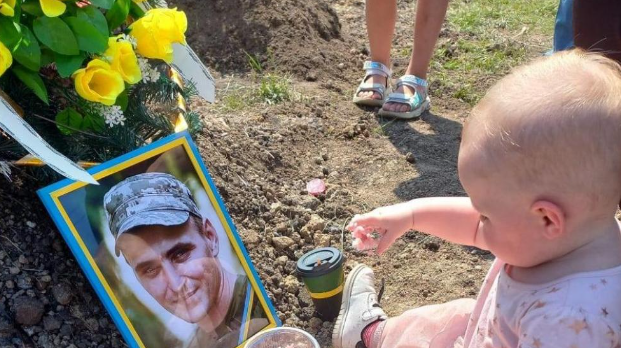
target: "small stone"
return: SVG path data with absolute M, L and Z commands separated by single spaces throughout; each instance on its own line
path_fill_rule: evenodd
M 312 234 L 310 232 L 308 228 L 308 227 L 305 226 L 301 228 L 299 233 L 301 236 L 302 237 L 306 239 L 310 238 Z
M 62 305 L 66 305 L 70 303 L 73 296 L 73 294 L 71 288 L 66 284 L 64 282 L 53 287 L 52 292 L 54 297 L 58 303 Z
M 99 324 L 96 318 L 90 318 L 86 320 L 86 325 L 89 329 L 89 330 L 94 332 L 98 331 L 99 327 Z
M 0 315 L 0 338 L 9 338 L 14 336 L 14 334 L 15 328 L 13 324 L 9 319 L 2 315 Z
M 423 248 L 429 250 L 433 252 L 437 252 L 441 246 L 436 242 L 431 241 L 426 243 L 423 246 Z
M 325 175 L 329 175 L 330 171 L 329 168 L 325 167 L 322 167 L 322 173 Z
M 5 287 L 8 289 L 13 289 L 15 286 L 14 282 L 11 280 L 7 280 L 5 284 Z
M 321 158 L 325 161 L 327 161 L 329 157 L 328 156 L 326 153 L 323 153 L 321 156 Z
M 316 317 L 314 317 L 310 319 L 309 324 L 310 329 L 314 332 L 316 332 L 320 330 L 322 326 L 323 322 L 322 320 Z
M 413 153 L 409 152 L 408 152 L 405 157 L 406 161 L 413 164 L 416 163 L 416 159 Z
M 257 245 L 260 243 L 260 237 L 258 233 L 253 231 L 250 231 L 246 233 L 244 240 L 248 246 L 252 246 Z
M 43 318 L 43 322 L 44 328 L 47 331 L 52 331 L 60 329 L 61 325 L 61 322 L 53 316 L 47 316 Z
M 20 269 L 17 267 L 11 267 L 9 268 L 9 272 L 11 275 L 15 275 L 19 273 L 20 273 Z
M 295 295 L 298 293 L 299 287 L 299 282 L 295 276 L 291 275 L 289 275 L 284 279 L 283 284 L 282 284 L 285 290 L 286 291 Z
M 306 81 L 308 81 L 312 82 L 317 81 L 318 77 L 316 72 L 311 70 L 311 71 L 308 72 L 305 77 Z
M 316 234 L 314 240 L 315 238 L 315 242 L 316 246 L 321 247 L 329 247 L 331 243 L 331 239 L 330 235 L 324 234 Z
M 24 296 L 18 298 L 14 300 L 13 309 L 15 316 L 15 320 L 20 324 L 29 326 L 34 325 L 40 322 L 42 318 L 44 311 L 44 306 L 42 302 L 37 299 Z
M 289 229 L 289 225 L 288 224 L 283 222 L 284 223 L 279 223 L 276 227 L 276 232 L 278 232 L 280 234 L 285 234 L 287 233 Z
M 271 240 L 274 246 L 277 250 L 285 250 L 292 246 L 292 245 L 296 243 L 290 238 L 285 236 L 281 236 L 279 237 L 275 237 Z
M 310 195 L 306 195 L 302 197 L 299 204 L 305 208 L 313 210 L 317 209 L 321 203 L 319 199 L 314 196 Z
M 315 158 L 314 162 L 316 162 L 314 163 L 318 165 L 322 164 L 323 161 L 322 158 Z
M 72 325 L 67 324 L 63 324 L 61 327 L 60 331 L 60 335 L 65 336 L 71 337 L 73 334 L 73 329 Z
M 69 311 L 73 317 L 80 319 L 83 319 L 85 316 L 85 312 L 84 308 L 80 305 L 78 304 L 74 304 L 76 305 L 72 305 L 69 309 Z
M 39 291 L 43 291 L 47 289 L 50 284 L 52 280 L 51 276 L 47 275 L 44 275 L 36 279 L 35 285 Z
M 276 259 L 276 264 L 278 265 L 285 266 L 288 260 L 289 260 L 287 256 L 285 255 L 281 256 Z
M 324 220 L 318 215 L 316 214 L 312 214 L 310 220 L 305 226 L 309 231 L 316 232 L 320 232 L 324 230 L 326 224 Z
M 31 221 L 26 221 L 26 225 L 30 228 L 35 228 L 37 226 L 36 223 L 35 223 Z
M 23 255 L 23 254 L 19 256 L 18 261 L 19 263 L 23 264 L 27 264 L 28 262 L 27 258 Z
M 18 288 L 26 290 L 32 288 L 32 279 L 29 277 L 21 277 L 23 278 L 18 278 L 17 283 Z
M 270 211 L 276 213 L 274 212 L 279 212 L 282 208 L 283 204 L 279 202 L 275 202 L 270 205 Z

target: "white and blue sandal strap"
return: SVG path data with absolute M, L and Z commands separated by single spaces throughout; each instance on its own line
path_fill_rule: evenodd
M 364 79 L 365 81 L 367 77 L 371 75 L 379 75 L 388 78 L 392 75 L 392 71 L 389 68 L 383 64 L 379 62 L 369 61 L 365 61 L 363 68 L 366 70 L 366 74 Z
M 426 91 L 428 86 L 428 82 L 426 80 L 413 75 L 405 75 L 398 79 L 396 83 L 396 87 L 398 88 L 404 85 L 415 89 L 417 87 L 424 87 Z
M 422 102 L 420 95 L 416 93 L 412 96 L 407 96 L 401 93 L 390 93 L 385 103 L 395 103 L 409 105 L 411 110 L 414 110 L 419 107 Z

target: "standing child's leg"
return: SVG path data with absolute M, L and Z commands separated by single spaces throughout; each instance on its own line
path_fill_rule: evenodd
M 366 22 L 370 48 L 370 57 L 371 61 L 380 63 L 390 69 L 390 53 L 396 20 L 397 9 L 396 0 L 366 0 Z M 375 84 L 387 85 L 387 77 L 381 74 L 373 74 L 361 86 L 371 86 Z M 377 92 L 366 90 L 361 90 L 356 97 L 371 99 L 382 99 L 382 96 Z
M 414 39 L 411 57 L 409 65 L 406 71 L 406 75 L 416 76 L 419 79 L 410 84 L 400 85 L 395 92 L 395 96 L 401 96 L 402 100 L 414 97 L 416 92 L 419 97 L 412 102 L 393 102 L 387 101 L 382 108 L 381 115 L 405 118 L 411 118 L 405 114 L 409 113 L 417 116 L 430 106 L 427 96 L 427 73 L 429 66 L 448 6 L 449 0 L 419 0 L 417 4 L 416 17 L 414 32 Z M 403 113 L 403 116 L 394 113 Z

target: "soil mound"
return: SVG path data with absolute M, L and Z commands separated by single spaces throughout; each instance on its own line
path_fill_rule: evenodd
M 328 65 L 334 65 L 344 61 L 343 52 L 347 52 L 338 16 L 331 6 L 331 2 L 324 0 L 308 1 L 296 0 L 176 0 L 174 5 L 186 11 L 188 18 L 188 41 L 207 65 L 221 72 L 245 71 L 250 69 L 248 54 L 258 58 L 264 68 L 276 68 L 313 80 L 317 78 L 315 69 Z

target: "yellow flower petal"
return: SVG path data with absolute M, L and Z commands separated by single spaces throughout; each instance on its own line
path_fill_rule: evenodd
M 130 84 L 134 84 L 140 81 L 142 77 L 138 60 L 130 42 L 118 39 L 117 37 L 109 38 L 108 49 L 104 52 L 104 56 L 108 59 L 113 70 L 121 74 L 124 81 Z
M 14 8 L 12 7 L 7 3 L 0 3 L 0 14 L 5 15 L 3 16 L 13 17 L 14 15 Z
M 7 69 L 12 65 L 12 56 L 10 52 L 6 46 L 1 42 L 0 43 L 0 76 L 2 76 Z
M 109 70 L 99 69 L 93 73 L 92 78 L 90 81 L 89 86 L 92 92 L 96 93 L 99 97 L 99 102 L 105 105 L 114 105 L 115 102 L 118 95 L 122 93 L 124 89 L 124 83 L 122 77 L 118 73 Z
M 113 70 L 109 64 L 99 59 L 94 59 L 88 63 L 87 67 L 76 71 L 73 76 L 77 93 L 84 99 L 101 103 L 105 105 L 114 105 L 119 94 L 124 91 L 125 85 L 122 76 L 117 72 Z
M 66 8 L 65 4 L 59 0 L 39 0 L 40 2 L 41 7 L 44 13 L 47 17 L 56 17 L 61 15 L 65 12 Z
M 185 44 L 185 33 L 187 29 L 187 19 L 184 13 L 175 9 L 158 9 L 150 10 L 140 19 L 135 22 L 130 26 L 131 34 L 137 41 L 137 47 L 136 51 L 144 57 L 164 60 L 169 63 L 172 62 L 172 43 L 181 43 Z
M 16 2 L 16 0 L 5 0 L 1 2 L 7 3 L 10 7 L 15 8 Z

